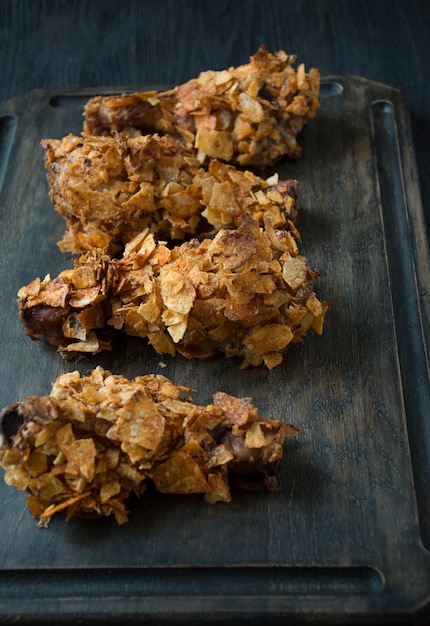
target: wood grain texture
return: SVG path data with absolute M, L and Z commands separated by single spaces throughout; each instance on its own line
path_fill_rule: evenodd
M 210 3 L 199 0 L 127 0 L 104 0 L 93 2 L 86 0 L 2 0 L 0 7 L 0 102 L 35 88 L 68 89 L 108 85 L 137 85 L 181 82 L 208 68 L 217 69 L 244 62 L 264 41 L 273 49 L 285 49 L 296 54 L 308 66 L 318 66 L 324 75 L 357 75 L 391 85 L 404 91 L 409 101 L 427 229 L 430 234 L 430 113 L 430 89 L 428 83 L 430 72 L 430 9 L 427 0 L 327 0 L 323 2 L 271 0 L 220 0 Z
M 168 366 L 160 371 L 177 382 L 198 388 L 197 400 L 207 403 L 216 388 L 241 396 L 252 395 L 262 414 L 296 422 L 304 436 L 288 445 L 281 472 L 281 494 L 235 494 L 231 505 L 211 508 L 196 497 L 179 499 L 155 494 L 133 504 L 130 522 L 119 529 L 112 521 L 55 520 L 48 532 L 39 531 L 26 511 L 23 498 L 0 484 L 2 550 L 0 554 L 0 581 L 9 584 L 0 589 L 0 601 L 14 615 L 24 610 L 18 594 L 25 591 L 29 598 L 25 606 L 30 620 L 41 610 L 45 619 L 89 616 L 89 598 L 98 616 L 105 606 L 118 618 L 130 611 L 146 623 L 166 617 L 159 610 L 159 598 L 170 619 L 198 620 L 209 610 L 223 623 L 237 612 L 243 620 L 259 619 L 267 612 L 274 624 L 288 616 L 309 616 L 321 611 L 322 619 L 356 620 L 362 615 L 378 624 L 382 616 L 407 624 L 420 604 L 428 604 L 429 555 L 423 545 L 430 546 L 427 423 L 430 390 L 425 349 L 430 309 L 421 289 L 430 293 L 428 267 L 406 106 L 400 92 L 363 79 L 338 77 L 323 84 L 320 112 L 303 134 L 303 158 L 277 165 L 281 176 L 298 178 L 300 182 L 302 250 L 321 274 L 316 291 L 332 303 L 323 337 L 310 336 L 290 353 L 281 366 L 270 372 L 262 368 L 240 371 L 238 360 L 188 361 L 182 358 L 161 358 Z M 4 154 L 7 163 L 1 191 L 0 268 L 4 305 L 0 312 L 0 352 L 8 355 L 0 375 L 0 396 L 4 405 L 29 393 L 43 394 L 57 374 L 77 368 L 83 373 L 96 364 L 128 376 L 159 371 L 160 357 L 142 342 L 129 338 L 118 343 L 115 351 L 80 363 L 63 362 L 52 347 L 28 340 L 16 315 L 15 296 L 17 289 L 34 278 L 70 265 L 72 259 L 55 248 L 64 226 L 49 203 L 39 140 L 48 134 L 58 136 L 77 131 L 82 123 L 82 97 L 39 90 L 0 106 L 1 119 L 16 119 L 16 132 Z M 54 602 L 54 592 L 64 596 L 61 608 Z M 122 590 L 110 601 L 115 580 Z M 80 575 L 85 571 L 93 572 L 92 583 Z M 139 580 L 140 594 L 131 582 Z
M 278 369 L 239 372 L 237 361 L 192 362 L 169 358 L 164 373 L 178 382 L 198 387 L 197 401 L 207 402 L 216 387 L 237 395 L 252 395 L 262 415 L 279 416 L 302 427 L 303 437 L 287 446 L 280 495 L 237 494 L 229 507 L 208 507 L 198 497 L 180 501 L 152 496 L 133 506 L 132 520 L 120 530 L 107 519 L 95 525 L 78 519 L 66 525 L 59 519 L 48 532 L 38 531 L 26 511 L 23 497 L 0 485 L 0 623 L 83 623 L 158 623 L 193 622 L 226 623 L 234 615 L 236 623 L 314 622 L 425 624 L 428 617 L 430 510 L 428 399 L 429 276 L 426 230 L 430 223 L 430 87 L 430 3 L 417 0 L 310 1 L 234 0 L 211 3 L 198 0 L 124 1 L 3 0 L 0 4 L 0 101 L 19 98 L 0 106 L 0 277 L 2 282 L 0 391 L 1 405 L 30 393 L 46 393 L 56 375 L 77 367 L 83 372 L 99 362 L 113 371 L 130 375 L 159 370 L 160 357 L 126 338 L 114 353 L 80 365 L 63 362 L 52 347 L 26 339 L 16 316 L 16 289 L 34 278 L 69 266 L 72 261 L 55 247 L 64 225 L 49 203 L 39 139 L 80 131 L 83 99 L 61 95 L 75 89 L 179 83 L 208 68 L 217 69 L 241 63 L 265 41 L 272 49 L 285 48 L 327 76 L 358 75 L 401 89 L 406 95 L 412 122 L 412 136 L 405 102 L 399 92 L 366 81 L 326 82 L 321 110 L 303 136 L 304 158 L 294 163 L 282 163 L 281 172 L 300 178 L 302 248 L 321 275 L 316 288 L 331 304 L 323 337 L 309 336 Z

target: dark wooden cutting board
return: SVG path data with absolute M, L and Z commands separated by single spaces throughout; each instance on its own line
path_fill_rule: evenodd
M 278 163 L 280 175 L 299 179 L 301 250 L 321 276 L 316 282 L 317 297 L 331 302 L 323 336 L 309 335 L 277 368 L 240 370 L 238 360 L 193 361 L 156 355 L 143 341 L 124 337 L 113 351 L 80 363 L 65 362 L 50 345 L 27 338 L 17 316 L 16 295 L 19 287 L 50 272 L 52 277 L 74 261 L 55 247 L 65 228 L 49 201 L 40 139 L 81 132 L 83 104 L 94 92 L 62 94 L 38 90 L 0 105 L 0 355 L 0 406 L 32 394 L 45 394 L 58 374 L 76 369 L 83 373 L 99 364 L 126 377 L 155 372 L 197 389 L 196 402 L 210 403 L 213 391 L 222 390 L 237 396 L 252 396 L 262 415 L 296 423 L 303 435 L 287 444 L 280 474 L 280 494 L 235 493 L 232 504 L 206 505 L 200 497 L 150 495 L 132 503 L 129 522 L 121 527 L 109 519 L 95 521 L 54 519 L 47 530 L 39 530 L 27 511 L 24 494 L 0 484 L 0 623 L 11 616 L 32 624 L 106 617 L 104 623 L 200 623 L 208 614 L 215 623 L 248 623 L 324 622 L 409 623 L 430 613 L 430 388 L 428 371 L 430 270 L 407 108 L 403 95 L 393 88 L 356 77 L 330 77 L 323 80 L 320 110 L 302 134 L 303 155 L 299 161 Z

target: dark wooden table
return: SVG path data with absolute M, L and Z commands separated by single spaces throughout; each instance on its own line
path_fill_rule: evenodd
M 424 301 L 420 319 L 402 307 L 403 287 L 399 286 L 387 306 L 399 301 L 402 313 L 393 315 L 393 337 L 383 326 L 371 336 L 384 342 L 388 360 L 381 359 L 373 370 L 389 377 L 400 361 L 399 396 L 390 395 L 390 406 L 386 406 L 376 379 L 368 380 L 362 371 L 364 361 L 378 346 L 362 352 L 358 336 L 358 320 L 348 320 L 352 362 L 358 352 L 352 373 L 371 397 L 370 405 L 388 430 L 408 426 L 411 446 L 416 447 L 414 473 L 419 499 L 419 524 L 413 498 L 404 502 L 413 511 L 401 530 L 407 537 L 413 526 L 412 544 L 396 543 L 400 555 L 391 562 L 408 563 L 408 556 L 400 552 L 411 548 L 411 571 L 397 572 L 399 581 L 404 574 L 404 616 L 399 608 L 392 612 L 383 604 L 384 592 L 393 593 L 371 560 L 347 562 L 348 553 L 361 554 L 359 543 L 368 541 L 359 528 L 361 521 L 371 541 L 385 542 L 390 552 L 390 525 L 372 535 L 371 525 L 359 505 L 373 503 L 377 515 L 386 515 L 376 502 L 381 485 L 383 497 L 401 483 L 402 466 L 409 470 L 409 448 L 400 443 L 400 462 L 388 479 L 386 469 L 396 454 L 396 442 L 379 446 L 377 438 L 369 440 L 385 481 L 370 483 L 375 490 L 371 498 L 357 492 L 354 507 L 358 530 L 345 545 L 331 532 L 328 518 L 320 522 L 326 534 L 319 539 L 336 545 L 339 563 L 328 560 L 320 572 L 318 562 L 278 563 L 269 550 L 275 550 L 280 539 L 253 527 L 249 530 L 257 545 L 260 537 L 267 542 L 268 566 L 261 562 L 259 549 L 246 539 L 246 529 L 237 528 L 229 513 L 221 512 L 221 521 L 237 538 L 237 546 L 247 547 L 255 563 L 249 569 L 245 558 L 226 557 L 220 544 L 218 564 L 209 548 L 202 551 L 200 560 L 187 562 L 185 554 L 193 542 L 180 524 L 193 515 L 197 533 L 202 504 L 192 501 L 189 510 L 177 512 L 174 504 L 153 503 L 158 516 L 150 517 L 150 531 L 170 532 L 169 516 L 176 519 L 182 550 L 171 554 L 163 545 L 173 538 L 148 537 L 146 548 L 153 551 L 142 569 L 136 552 L 128 557 L 128 548 L 140 545 L 132 523 L 123 535 L 102 521 L 99 527 L 60 524 L 47 531 L 36 531 L 21 502 L 16 504 L 8 490 L 0 512 L 0 524 L 16 529 L 8 534 L 24 552 L 15 558 L 9 546 L 0 560 L 0 624 L 111 623 L 214 623 L 286 623 L 289 618 L 296 623 L 429 624 L 430 615 L 429 596 L 415 600 L 414 589 L 420 589 L 428 568 L 430 443 L 426 442 L 428 410 L 428 303 Z M 352 92 L 379 100 L 373 114 L 378 162 L 386 162 L 398 139 L 411 141 L 403 164 L 412 192 L 398 180 L 394 193 L 389 180 L 397 173 L 395 159 L 388 175 L 380 174 L 383 211 L 391 204 L 403 211 L 396 189 L 417 207 L 411 207 L 413 242 L 411 257 L 424 255 L 423 266 L 404 270 L 414 279 L 421 271 L 424 285 L 428 265 L 421 230 L 430 235 L 430 1 L 424 0 L 215 0 L 0 0 L 0 101 L 28 102 L 30 116 L 34 110 L 24 96 L 34 90 L 35 107 L 42 90 L 58 94 L 109 87 L 128 88 L 181 83 L 207 69 L 220 69 L 246 62 L 262 43 L 297 55 L 307 68 L 318 67 L 326 82 L 326 101 L 335 96 L 330 77 L 363 77 L 366 83 L 351 79 L 347 115 L 353 116 Z M 20 368 L 21 357 L 9 352 L 12 340 L 2 341 L 0 361 L 1 402 L 12 401 L 14 393 L 42 391 L 43 369 L 37 360 L 40 354 L 57 365 L 46 370 L 50 379 L 64 367 L 57 364 L 56 355 L 34 344 L 24 350 L 25 368 L 32 362 L 39 371 L 34 377 L 40 388 L 30 389 Z M 306 497 L 292 496 L 310 513 L 301 530 L 294 527 L 294 514 L 286 528 L 299 543 L 309 536 L 309 555 L 318 553 L 311 499 L 322 500 L 317 478 L 313 485 L 303 479 Z M 363 453 L 348 446 L 348 428 L 330 422 L 327 428 L 337 434 L 336 462 L 348 470 L 348 458 L 352 458 L 366 475 Z M 332 385 L 318 373 L 328 364 L 324 357 L 315 365 L 304 352 L 318 390 L 310 405 L 323 415 Z M 408 112 L 397 128 L 400 134 L 378 144 L 378 123 L 384 134 L 385 101 Z M 281 375 L 248 374 L 252 394 L 274 409 L 277 397 L 270 399 L 265 384 L 282 383 Z M 392 235 L 385 234 L 383 253 L 392 259 L 402 247 L 401 234 L 410 231 L 406 219 Z M 401 342 L 402 325 L 421 324 L 415 349 Z M 330 145 L 330 133 L 321 121 L 315 135 L 327 143 L 328 163 L 336 165 Z M 404 268 L 389 261 L 390 278 L 379 277 L 388 290 Z M 333 315 L 338 311 L 335 301 L 327 341 L 336 344 L 335 325 L 346 323 Z M 213 510 L 202 515 L 206 525 L 215 524 L 215 540 L 223 540 Z M 118 551 L 118 564 L 104 557 L 104 542 L 111 542 Z M 24 274 L 30 279 L 32 258 L 21 241 Z M 217 365 L 217 377 L 228 385 L 234 368 Z M 347 164 L 341 174 L 332 169 L 325 175 L 339 184 L 348 178 Z M 205 387 L 204 371 L 191 364 L 189 374 Z M 339 411 L 348 405 L 347 391 L 342 398 L 333 395 L 333 409 Z M 241 521 L 246 501 L 239 498 L 233 514 Z M 46 560 L 37 557 L 38 532 L 42 534 Z M 328 437 L 319 460 L 329 457 L 334 450 Z M 298 448 L 292 450 L 300 471 L 307 474 Z M 321 240 L 321 259 L 336 259 Z M 306 200 L 325 197 L 316 189 L 304 192 Z M 2 224 L 16 223 L 1 205 Z M 359 256 L 379 240 L 363 244 L 353 252 Z M 354 197 L 355 226 L 360 229 L 358 199 Z M 313 180 L 305 164 L 297 165 L 305 180 Z M 359 329 L 370 332 L 371 318 L 361 319 Z M 366 611 L 360 601 L 368 595 L 376 600 Z M 416 411 L 420 412 L 416 431 L 408 415 Z M 421 383 L 417 383 L 413 366 L 420 360 Z M 305 214 L 310 234 L 318 235 L 318 229 Z M 275 533 L 279 513 L 267 515 Z M 364 169 L 359 171 L 351 184 L 363 184 Z M 343 363 L 342 354 L 334 370 L 339 377 Z M 316 432 L 325 432 L 320 420 L 313 423 Z M 23 533 L 30 528 L 33 551 Z M 12 277 L 6 294 L 16 293 Z M 333 123 L 329 106 L 321 112 Z M 263 517 L 265 504 L 261 504 L 255 519 Z M 14 106 L 23 120 L 26 110 Z M 392 87 L 387 91 L 368 80 Z M 391 342 L 399 348 L 391 356 Z M 288 553 L 292 559 L 296 552 L 294 545 Z M 398 403 L 399 418 L 392 417 Z M 45 202 L 35 193 L 35 203 Z M 350 377 L 353 394 L 358 389 Z M 344 226 L 338 231 L 349 237 Z M 150 580 L 140 572 L 146 568 Z M 250 526 L 254 521 L 251 503 Z M 9 247 L 6 234 L 2 245 Z M 75 120 L 75 112 L 65 111 Z
M 427 226 L 430 222 L 430 86 L 430 3 L 425 0 L 361 0 L 357 2 L 335 0 L 290 2 L 279 0 L 219 0 L 210 4 L 199 0 L 172 0 L 85 1 L 3 0 L 0 4 L 0 102 L 34 89 L 46 88 L 64 90 L 80 88 L 119 85 L 129 86 L 178 83 L 188 79 L 205 69 L 218 69 L 242 63 L 264 42 L 273 50 L 282 49 L 295 53 L 308 67 L 317 66 L 323 75 L 356 75 L 391 85 L 404 91 L 408 98 Z

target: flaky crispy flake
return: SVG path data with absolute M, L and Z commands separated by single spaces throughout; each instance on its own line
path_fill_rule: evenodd
M 177 140 L 169 136 L 140 136 L 129 139 L 118 133 L 111 137 L 100 137 L 68 135 L 61 140 L 45 139 L 42 144 L 46 151 L 46 165 L 50 196 L 55 208 L 66 220 L 68 229 L 59 244 L 61 250 L 79 253 L 97 248 L 110 253 L 115 253 L 147 227 L 160 237 L 182 237 L 186 234 L 194 234 L 200 218 L 201 208 L 199 191 L 192 182 L 200 167 L 198 161 L 181 146 Z
M 108 134 L 115 129 L 129 134 L 158 132 L 178 135 L 188 148 L 195 149 L 201 162 L 213 158 L 243 166 L 263 169 L 272 165 L 284 155 L 296 157 L 301 153 L 296 138 L 309 118 L 313 117 L 319 105 L 320 74 L 314 67 L 307 73 L 302 63 L 295 69 L 296 56 L 280 51 L 272 55 L 264 44 L 244 65 L 219 71 L 204 71 L 197 77 L 172 90 L 158 93 L 154 91 L 92 98 L 85 107 L 84 130 L 91 134 Z
M 279 364 L 285 351 L 300 340 L 311 329 L 321 334 L 327 303 L 319 301 L 313 291 L 313 280 L 318 275 L 309 268 L 306 258 L 300 255 L 296 241 L 289 231 L 274 229 L 268 219 L 264 229 L 246 213 L 239 220 L 239 228 L 231 230 L 221 229 L 213 239 L 193 240 L 172 249 L 154 239 L 152 233 L 144 232 L 128 244 L 121 259 L 113 259 L 96 251 L 83 255 L 72 269 L 63 271 L 55 278 L 36 279 L 18 292 L 19 313 L 28 335 L 34 339 L 41 334 L 67 357 L 83 354 L 95 354 L 109 347 L 104 336 L 107 327 L 125 331 L 129 335 L 146 338 L 158 353 L 180 354 L 188 358 L 205 359 L 221 355 L 243 358 L 243 367 L 264 364 L 270 369 Z
M 274 226 L 295 230 L 294 222 L 297 216 L 297 180 L 280 181 L 276 175 L 265 180 L 248 171 L 242 171 L 216 160 L 210 162 L 207 171 L 174 137 L 154 135 L 127 137 L 119 133 L 109 137 L 67 135 L 62 139 L 44 139 L 42 145 L 46 151 L 46 165 L 50 196 L 56 210 L 65 218 L 68 229 L 59 244 L 61 250 L 80 254 L 97 248 L 109 254 L 116 254 L 137 235 L 147 228 L 159 239 L 183 240 L 185 236 L 197 236 L 220 228 L 237 226 L 239 216 L 246 212 L 261 223 L 269 216 Z
M 69 520 L 72 516 L 97 517 L 114 515 L 119 524 L 127 521 L 127 505 L 131 493 L 142 494 L 148 483 L 154 484 L 157 491 L 172 494 L 203 493 L 207 502 L 230 501 L 229 476 L 241 475 L 240 486 L 272 490 L 277 489 L 276 475 L 285 437 L 297 435 L 300 431 L 294 426 L 280 421 L 260 418 L 250 398 L 238 399 L 221 392 L 215 394 L 214 403 L 207 406 L 196 405 L 190 397 L 191 389 L 177 385 L 161 375 L 138 376 L 132 381 L 98 367 L 86 377 L 81 377 L 77 371 L 60 376 L 54 383 L 50 394 L 44 397 L 30 396 L 3 409 L 0 422 L 2 437 L 0 464 L 5 470 L 5 483 L 28 493 L 28 506 L 31 514 L 39 519 L 39 526 L 46 526 L 54 514 L 63 511 Z

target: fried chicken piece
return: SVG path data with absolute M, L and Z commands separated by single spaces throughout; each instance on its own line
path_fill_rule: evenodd
M 91 134 L 109 134 L 113 130 L 129 133 L 168 133 L 178 136 L 188 148 L 196 149 L 200 162 L 214 158 L 241 166 L 263 169 L 272 165 L 283 156 L 298 157 L 301 149 L 297 142 L 297 136 L 309 119 L 314 116 L 319 104 L 320 75 L 318 70 L 314 68 L 307 73 L 303 64 L 294 69 L 296 56 L 280 51 L 272 55 L 264 44 L 249 60 L 247 64 L 221 71 L 204 71 L 197 77 L 169 91 L 135 93 L 104 97 L 98 96 L 89 100 L 85 107 L 84 131 Z
M 123 250 L 123 246 L 148 227 L 159 237 L 183 238 L 185 234 L 195 234 L 202 210 L 199 189 L 191 183 L 201 167 L 197 159 L 186 151 L 174 137 L 144 136 L 128 138 L 117 133 L 111 137 L 77 136 L 70 134 L 62 139 L 46 139 L 41 142 L 46 151 L 46 166 L 50 197 L 56 210 L 65 218 L 68 229 L 59 244 L 60 250 L 80 253 L 98 248 L 110 254 Z
M 233 167 L 215 160 L 211 161 L 207 171 L 174 137 L 153 135 L 129 137 L 116 133 L 109 137 L 67 135 L 62 139 L 44 139 L 42 145 L 46 151 L 46 165 L 50 197 L 56 210 L 65 218 L 68 229 L 59 244 L 61 250 L 79 254 L 97 248 L 111 255 L 123 250 L 123 246 L 148 227 L 157 239 L 179 240 L 223 227 L 235 227 L 240 215 L 247 212 L 261 223 L 269 216 L 274 226 L 295 230 L 294 222 L 297 216 L 297 180 L 280 181 L 276 175 L 265 180 L 248 171 L 240 171 Z
M 4 408 L 0 417 L 0 465 L 5 469 L 5 483 L 28 493 L 27 503 L 31 514 L 39 520 L 39 526 L 46 526 L 54 514 L 63 510 L 68 521 L 72 516 L 95 517 L 114 515 L 119 524 L 127 521 L 127 504 L 131 493 L 142 494 L 149 483 L 153 484 L 158 492 L 172 494 L 203 493 L 207 502 L 230 501 L 229 476 L 240 476 L 239 486 L 277 491 L 276 475 L 285 438 L 299 434 L 299 428 L 279 421 L 260 418 L 251 398 L 236 398 L 222 392 L 215 392 L 212 405 L 197 406 L 190 397 L 191 389 L 177 385 L 161 375 L 138 376 L 132 381 L 98 367 L 86 377 L 81 377 L 77 371 L 62 375 L 54 382 L 50 394 L 43 397 L 32 396 Z
M 319 301 L 313 292 L 313 280 L 318 275 L 308 267 L 307 259 L 299 254 L 296 241 L 289 231 L 275 230 L 267 220 L 264 231 L 249 215 L 242 215 L 238 229 L 219 231 L 214 239 L 192 240 L 172 249 L 155 241 L 151 232 L 142 233 L 127 245 L 122 259 L 113 259 L 96 251 L 86 254 L 76 261 L 74 269 L 63 271 L 55 278 L 36 279 L 18 292 L 19 313 L 29 336 L 34 339 L 41 334 L 67 357 L 83 354 L 95 354 L 110 347 L 104 332 L 109 327 L 124 331 L 129 335 L 146 338 L 159 354 L 180 354 L 188 358 L 206 359 L 220 355 L 243 358 L 243 367 L 264 364 L 270 369 L 279 364 L 285 351 L 300 340 L 311 329 L 321 335 L 327 303 Z

